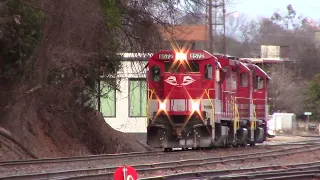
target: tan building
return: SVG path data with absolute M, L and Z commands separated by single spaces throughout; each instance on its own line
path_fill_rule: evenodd
M 170 40 L 173 39 L 181 46 L 183 46 L 186 42 L 190 42 L 191 44 L 191 49 L 203 49 L 207 50 L 207 26 L 205 25 L 176 25 L 176 26 L 165 28 L 160 28 L 160 32 L 164 41 L 165 41 L 165 45 L 164 45 L 167 49 L 171 49 Z

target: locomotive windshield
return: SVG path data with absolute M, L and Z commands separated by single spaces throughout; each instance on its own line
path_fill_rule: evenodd
M 198 63 L 193 61 L 189 61 L 189 63 L 185 63 L 183 64 L 184 66 L 184 72 L 200 72 L 199 68 L 199 64 Z
M 170 62 L 165 62 L 165 72 L 169 72 L 173 73 L 180 72 L 180 64 L 178 63 L 173 63 L 173 61 L 168 61 Z
M 170 62 L 165 62 L 165 72 L 178 73 L 180 73 L 180 70 L 181 64 L 182 66 L 184 70 L 184 72 L 188 73 L 193 72 L 200 72 L 199 65 L 197 62 L 192 61 L 188 61 L 188 63 L 179 64 L 181 63 L 177 62 L 179 63 L 172 61 L 168 61 Z

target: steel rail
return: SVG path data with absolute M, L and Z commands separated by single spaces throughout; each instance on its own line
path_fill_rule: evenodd
M 276 157 L 284 155 L 294 154 L 304 152 L 319 150 L 320 147 L 312 145 L 308 145 L 308 146 L 269 151 L 255 153 L 251 153 L 239 155 L 235 155 L 219 157 L 215 157 L 196 159 L 183 160 L 177 161 L 167 162 L 152 164 L 140 164 L 132 165 L 132 167 L 136 168 L 138 172 L 144 173 L 158 170 L 173 169 L 191 167 L 195 167 L 215 164 L 249 160 L 266 158 L 267 157 Z M 53 172 L 34 174 L 14 176 L 8 176 L 4 178 L 13 180 L 12 179 L 16 180 L 25 179 L 36 179 L 43 178 L 52 179 L 50 178 L 59 179 L 82 178 L 82 179 L 104 177 L 104 178 L 112 176 L 114 171 L 117 167 L 105 167 L 107 168 L 102 168 L 82 169 L 67 171 Z
M 267 155 L 258 156 L 254 157 L 250 157 L 248 158 L 244 157 L 236 159 L 230 159 L 213 162 L 199 163 L 192 164 L 186 165 L 171 166 L 155 168 L 148 168 L 138 169 L 138 166 L 136 171 L 141 173 L 150 172 L 154 171 L 171 169 L 172 170 L 188 167 L 196 167 L 215 164 L 220 163 L 234 162 L 234 161 L 254 159 L 262 160 L 263 158 L 270 157 L 287 156 L 290 154 L 294 154 L 298 153 L 311 151 L 315 151 L 320 149 L 320 147 L 315 148 L 307 150 L 292 152 L 286 152 L 277 154 Z M 82 180 L 88 179 L 92 180 L 99 179 L 112 179 L 113 173 L 114 172 L 107 172 L 109 173 L 104 173 L 91 175 L 77 176 L 73 177 L 69 177 L 58 179 L 61 180 Z M 198 178 L 201 177 L 201 173 L 197 172 L 193 172 L 191 173 L 195 176 L 188 176 L 184 175 L 187 173 L 182 173 L 183 177 L 178 178 L 178 179 L 182 179 L 194 177 Z M 155 179 L 160 179 L 164 180 L 164 179 L 168 180 L 170 176 L 159 176 Z M 229 170 L 221 170 L 228 174 L 232 171 Z M 149 178 L 144 178 L 144 180 L 147 179 L 151 179 Z M 316 163 L 320 164 L 320 161 Z
M 272 169 L 280 169 L 284 167 L 281 165 L 265 166 L 261 166 L 250 168 L 233 169 L 223 170 L 211 170 L 207 171 L 189 172 L 182 173 L 164 176 L 151 177 L 141 178 L 138 180 L 175 180 L 189 178 L 205 178 L 203 179 L 210 178 L 221 179 L 225 178 L 226 179 L 230 178 L 230 179 L 238 177 L 241 178 L 245 177 L 246 178 L 251 178 L 258 174 L 265 174 L 269 173 L 269 174 L 273 173 L 278 174 L 283 172 L 296 171 L 300 171 L 311 170 L 315 170 L 319 172 L 320 168 L 320 161 L 316 161 L 318 162 L 305 163 L 291 164 L 285 166 L 289 169 L 283 170 L 269 170 Z M 231 173 L 243 173 L 241 174 L 228 175 Z
M 214 177 L 218 180 L 231 179 L 241 180 L 250 178 L 251 180 L 254 179 L 273 179 L 284 178 L 288 178 L 288 176 L 295 177 L 300 177 L 301 175 L 305 175 L 302 177 L 310 176 L 320 175 L 319 170 L 320 170 L 320 166 L 317 167 L 313 169 L 308 167 L 306 168 L 301 168 L 301 169 L 296 171 L 292 170 L 271 172 L 260 172 L 253 174 L 234 175 L 230 176 L 224 176 Z
M 81 161 L 98 160 L 107 159 L 126 158 L 133 157 L 152 156 L 163 155 L 167 155 L 167 153 L 160 151 L 146 151 L 144 152 L 134 152 L 130 153 L 110 154 L 103 154 L 97 155 L 79 156 L 70 157 L 50 158 L 37 159 L 29 160 L 22 160 L 6 161 L 2 161 L 0 162 L 0 166 L 19 165 L 33 164 L 48 163 L 55 163 L 72 162 Z M 171 153 L 176 153 L 174 152 L 168 152 Z
M 155 151 L 147 151 L 143 152 L 134 152 L 130 153 L 112 154 L 103 154 L 97 155 L 79 156 L 70 157 L 50 158 L 37 159 L 29 160 L 24 160 L 4 161 L 0 161 L 0 167 L 21 165 L 22 166 L 30 164 L 35 164 L 40 165 L 38 164 L 59 163 L 72 162 L 83 161 L 98 160 L 115 159 L 119 159 L 136 157 L 155 156 L 161 155 L 176 154 L 180 154 L 183 152 L 189 152 L 187 151 L 175 151 L 171 152 Z M 268 145 L 258 145 L 254 147 L 249 147 L 252 148 L 261 148 L 272 147 L 288 145 L 292 146 L 299 145 L 306 145 L 312 143 L 320 142 L 320 140 L 316 139 L 312 140 L 300 141 L 294 142 L 280 143 Z M 243 150 L 246 147 L 239 147 L 235 149 Z M 207 151 L 211 151 L 213 149 L 211 149 Z

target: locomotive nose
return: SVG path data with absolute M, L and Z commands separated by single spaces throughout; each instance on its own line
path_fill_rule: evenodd
M 195 82 L 194 76 L 193 78 L 191 75 L 184 75 L 178 74 L 180 75 L 169 75 L 165 76 L 164 80 L 168 85 L 175 86 L 185 86 L 190 84 L 194 82 Z

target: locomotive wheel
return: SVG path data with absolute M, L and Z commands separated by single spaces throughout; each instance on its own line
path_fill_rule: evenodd
M 250 142 L 250 146 L 253 146 L 251 147 L 255 146 L 255 142 Z
M 241 144 L 240 147 L 246 147 L 247 146 L 246 142 L 245 144 Z
M 233 144 L 233 147 L 237 148 L 241 146 L 238 144 Z
M 226 144 L 225 143 L 224 148 L 229 148 L 233 146 L 230 144 Z

